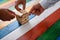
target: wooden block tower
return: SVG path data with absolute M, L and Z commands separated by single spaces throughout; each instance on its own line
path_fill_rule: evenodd
M 21 12 L 17 12 L 16 17 L 17 19 L 20 24 L 24 24 L 29 21 L 28 17 L 29 19 L 29 13 L 28 13 L 24 10 L 19 11 Z

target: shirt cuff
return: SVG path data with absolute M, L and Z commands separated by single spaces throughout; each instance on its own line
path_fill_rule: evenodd
M 47 1 L 42 0 L 38 2 L 40 3 L 40 5 L 45 9 L 47 9 L 49 5 L 47 2 Z

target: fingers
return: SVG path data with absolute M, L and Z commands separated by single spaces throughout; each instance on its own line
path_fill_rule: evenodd
M 17 7 L 22 3 L 17 1 L 15 7 L 18 12 L 19 10 L 20 12 L 21 8 Z
M 25 10 L 26 4 L 24 2 L 23 6 L 23 10 Z
M 3 21 L 9 21 L 15 17 L 13 14 L 13 11 L 12 13 L 9 9 L 9 11 L 6 9 L 2 10 L 0 10 L 0 19 Z M 2 11 L 3 11 L 3 12 L 2 13 Z
M 13 11 L 7 10 L 7 11 L 11 13 L 8 13 L 14 16 L 16 16 L 16 15 Z
M 36 14 L 36 15 L 40 13 L 39 8 L 40 7 L 33 6 L 30 11 L 29 13 Z
M 23 2 L 22 0 L 23 10 L 25 10 L 26 4 L 26 0 L 24 0 Z
M 17 0 L 19 1 L 15 2 L 16 3 L 15 7 L 18 11 L 22 10 L 22 9 L 18 7 L 21 3 L 23 6 L 23 10 L 25 10 L 26 4 L 26 0 Z
M 23 10 L 25 10 L 26 4 L 26 0 L 20 0 L 20 3 L 19 1 L 18 5 L 22 4 L 23 6 Z
M 44 10 L 44 9 L 40 4 L 36 4 L 38 5 L 33 6 L 29 13 L 34 13 L 32 14 L 40 15 Z
M 2 21 L 10 21 L 12 19 L 10 17 L 6 15 L 2 15 L 0 18 Z
M 34 5 L 29 12 L 30 13 L 34 13 L 35 12 Z
M 11 15 L 7 16 L 9 15 L 5 15 L 3 16 L 2 14 L 1 20 L 5 21 L 9 21 L 13 19 L 15 16 Z
M 34 13 L 37 15 L 40 15 L 41 12 L 38 10 Z
M 10 20 L 14 18 L 15 17 L 15 13 L 9 10 L 5 10 L 7 11 L 8 18 L 7 16 L 8 19 L 6 20 Z

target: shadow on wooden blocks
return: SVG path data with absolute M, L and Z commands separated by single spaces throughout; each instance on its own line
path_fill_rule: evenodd
M 16 14 L 16 17 L 18 21 L 20 24 L 24 24 L 28 22 L 29 20 L 29 13 L 24 10 L 22 10 Z

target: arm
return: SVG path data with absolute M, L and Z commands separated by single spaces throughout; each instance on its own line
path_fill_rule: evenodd
M 45 9 L 46 9 L 52 6 L 60 0 L 42 0 L 39 2 L 41 6 Z
M 52 6 L 60 0 L 40 0 L 40 2 L 32 7 L 30 11 L 30 13 L 37 14 L 35 15 L 40 15 L 44 10 Z

